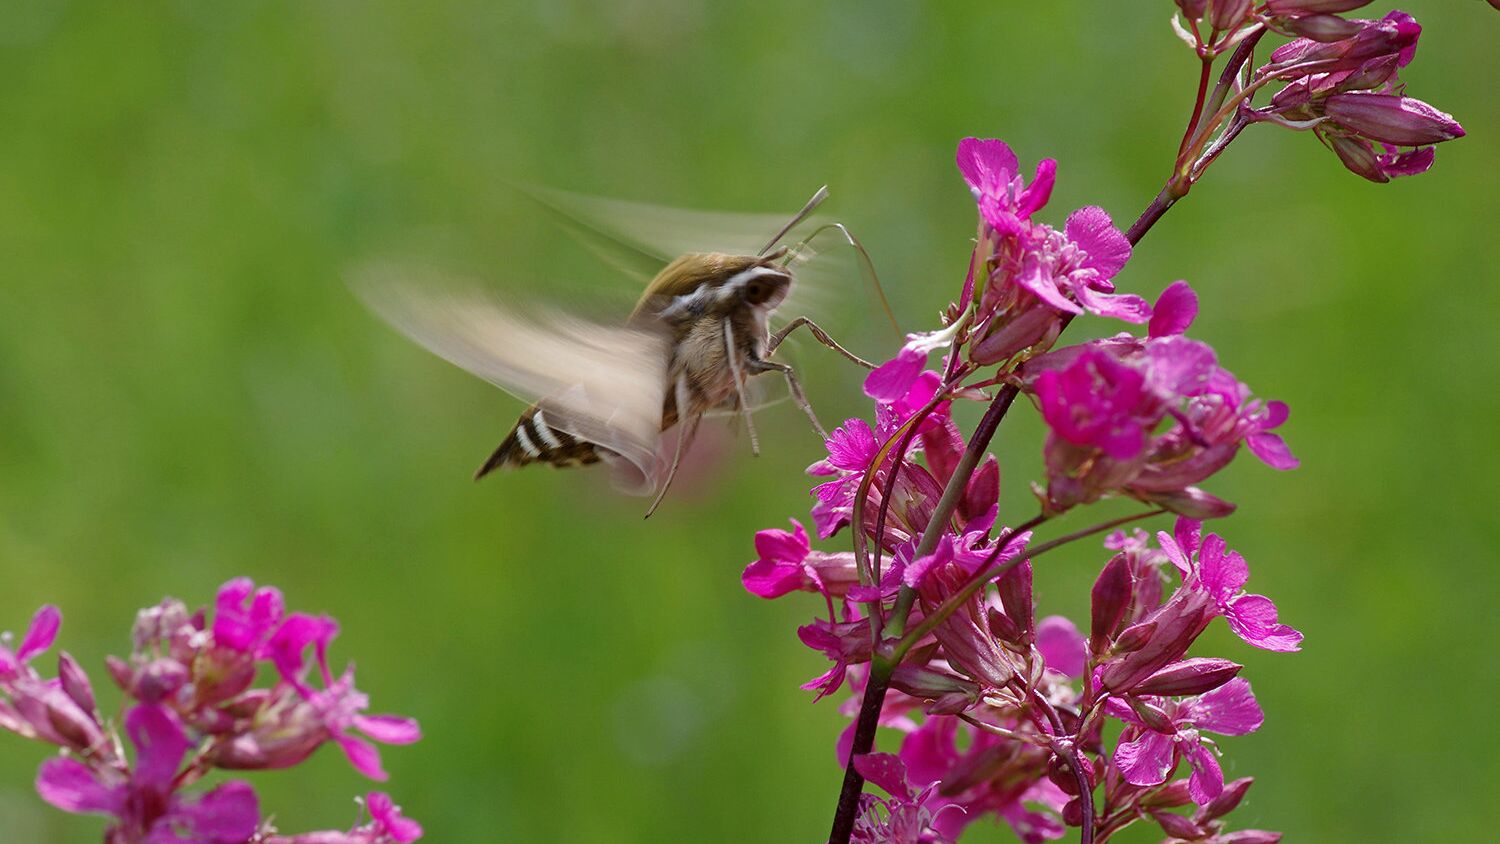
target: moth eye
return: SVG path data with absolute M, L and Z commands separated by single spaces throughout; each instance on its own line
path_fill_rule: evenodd
M 745 300 L 752 304 L 761 304 L 768 300 L 770 296 L 771 290 L 770 286 L 758 280 L 752 280 L 745 286 Z

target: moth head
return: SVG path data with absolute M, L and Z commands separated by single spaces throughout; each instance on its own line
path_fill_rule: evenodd
M 661 302 L 664 315 L 682 312 L 727 314 L 745 307 L 769 311 L 779 306 L 789 293 L 793 278 L 792 272 L 781 263 L 784 254 L 779 250 L 766 255 L 754 256 L 719 253 L 690 253 L 677 258 L 652 282 L 650 293 Z

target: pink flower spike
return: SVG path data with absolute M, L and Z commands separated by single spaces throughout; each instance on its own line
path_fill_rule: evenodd
M 1198 299 L 1196 294 L 1187 282 L 1179 280 L 1168 286 L 1158 299 L 1153 309 L 1153 314 L 1148 327 L 1150 337 L 1162 337 L 1183 334 L 1195 319 L 1198 311 Z
M 36 612 L 28 630 L 15 654 L 17 660 L 24 663 L 51 647 L 60 629 L 62 617 L 59 609 L 51 605 L 45 605 Z
M 366 798 L 366 805 L 376 829 L 398 844 L 408 844 L 422 838 L 423 828 L 414 820 L 404 817 L 400 807 L 394 804 L 389 795 L 382 792 L 370 792 Z

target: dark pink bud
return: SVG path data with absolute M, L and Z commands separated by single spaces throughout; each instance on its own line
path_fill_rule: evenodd
M 997 581 L 997 590 L 1006 614 L 1020 629 L 1019 644 L 1030 645 L 1034 631 L 1034 607 L 1032 601 L 1032 568 L 1029 560 L 1024 560 L 1013 566 Z
M 1399 66 L 1399 56 L 1387 56 L 1367 63 L 1340 82 L 1336 89 L 1340 91 L 1355 91 L 1373 89 L 1387 82 L 1395 73 Z
M 1181 10 L 1186 18 L 1190 20 L 1196 20 L 1200 19 L 1204 16 L 1207 6 L 1208 0 L 1176 0 L 1177 5 Z
M 1092 588 L 1090 650 L 1096 654 L 1103 653 L 1108 646 L 1116 629 L 1123 620 L 1133 598 L 1133 583 L 1129 562 L 1124 554 L 1118 554 L 1106 564 Z
M 134 682 L 135 671 L 125 661 L 113 656 L 107 656 L 105 660 L 106 667 L 111 678 L 122 691 L 131 692 Z
M 1452 116 L 1442 112 L 1419 100 L 1395 95 L 1360 92 L 1335 94 L 1327 99 L 1326 108 L 1328 116 L 1344 126 L 1371 140 L 1402 146 L 1417 146 L 1437 143 L 1461 137 L 1466 133 Z
M 1326 135 L 1327 142 L 1348 170 L 1373 182 L 1382 183 L 1388 182 L 1390 178 L 1380 166 L 1375 150 L 1369 142 L 1359 138 L 1339 135 Z
M 1266 0 L 1267 11 L 1273 15 L 1303 15 L 1323 13 L 1335 13 L 1353 10 L 1369 4 L 1372 0 Z
M 1165 666 L 1182 658 L 1192 643 L 1217 614 L 1217 607 L 1206 593 L 1194 590 L 1181 590 L 1149 618 L 1156 626 L 1149 639 L 1137 649 L 1106 663 L 1101 678 L 1103 685 L 1115 693 L 1125 693 Z
M 145 666 L 140 673 L 134 692 L 143 703 L 157 704 L 173 695 L 187 683 L 190 675 L 187 668 L 175 660 L 163 658 L 155 660 Z
M 55 688 L 45 693 L 46 714 L 51 727 L 68 745 L 77 750 L 84 750 L 102 746 L 104 739 L 102 729 L 92 716 L 81 709 L 70 697 Z
M 1248 777 L 1235 780 L 1227 784 L 1221 794 L 1202 809 L 1201 815 L 1203 819 L 1208 820 L 1219 818 L 1232 812 L 1241 802 L 1253 783 L 1253 778 Z
M 1172 782 L 1160 788 L 1148 796 L 1142 798 L 1140 802 L 1141 807 L 1146 809 L 1183 806 L 1191 802 L 1192 798 L 1188 779 L 1180 779 Z
M 970 703 L 977 702 L 979 695 L 979 685 L 971 681 L 948 673 L 910 664 L 903 664 L 895 669 L 891 678 L 891 686 L 904 693 L 920 700 L 934 700 L 955 694 L 968 699 Z
M 1126 701 L 1134 712 L 1148 728 L 1164 734 L 1171 735 L 1176 734 L 1176 727 L 1171 719 L 1164 710 L 1139 698 L 1127 696 Z
M 1067 794 L 1075 797 L 1080 793 L 1077 781 L 1068 762 L 1060 757 L 1054 755 L 1048 760 L 1047 771 L 1047 777 L 1055 785 Z
M 1062 816 L 1063 820 L 1066 825 L 1076 827 L 1082 825 L 1083 813 L 1080 798 L 1074 797 L 1066 803 L 1063 809 Z
M 1217 688 L 1235 677 L 1244 667 L 1225 659 L 1213 658 L 1192 658 L 1169 665 L 1153 674 L 1132 689 L 1133 694 L 1168 696 L 1187 696 L 1200 694 Z
M 1330 14 L 1317 14 L 1293 19 L 1287 23 L 1287 27 L 1296 34 L 1319 42 L 1328 43 L 1340 41 L 1357 35 L 1364 27 L 1359 21 L 1352 21 Z
M 1223 32 L 1227 32 L 1239 26 L 1248 14 L 1252 5 L 1252 0 L 1213 0 L 1210 15 L 1210 22 L 1214 29 Z
M 1187 840 L 1201 839 L 1206 833 L 1188 818 L 1174 813 L 1159 810 L 1151 813 L 1153 818 L 1167 835 L 1172 838 Z
M 1000 476 L 998 462 L 993 455 L 989 455 L 970 479 L 960 504 L 960 513 L 966 523 L 986 515 L 997 504 L 1000 487 Z
M 1194 519 L 1203 520 L 1226 517 L 1234 512 L 1236 505 L 1219 498 L 1198 488 L 1190 486 L 1182 489 L 1162 492 L 1137 493 L 1137 497 L 1144 501 L 1157 504 L 1179 515 Z
M 72 656 L 65 651 L 59 654 L 59 679 L 65 692 L 84 712 L 91 713 L 95 711 L 96 705 L 94 694 L 87 676 L 81 667 Z
M 987 621 L 991 632 L 994 636 L 1002 641 L 1013 643 L 1020 643 L 1023 635 L 1019 626 L 1006 615 L 995 608 L 988 608 L 987 613 Z
M 1138 650 L 1146 644 L 1154 635 L 1157 625 L 1153 620 L 1136 624 L 1128 628 L 1118 637 L 1112 650 L 1120 655 Z

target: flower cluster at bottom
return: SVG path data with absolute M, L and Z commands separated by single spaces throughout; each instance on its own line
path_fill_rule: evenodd
M 245 781 L 229 781 L 202 792 L 192 787 L 213 770 L 279 769 L 297 765 L 326 743 L 338 744 L 356 770 L 375 780 L 385 780 L 378 750 L 362 736 L 387 744 L 406 744 L 420 739 L 418 723 L 406 717 L 367 714 L 368 698 L 354 687 L 352 666 L 336 678 L 328 664 L 328 649 L 339 628 L 330 617 L 286 612 L 280 591 L 237 578 L 220 588 L 212 617 L 170 598 L 139 613 L 132 632 L 132 651 L 128 659 L 108 658 L 108 674 L 130 701 L 118 719 L 102 718 L 88 674 L 66 651 L 59 655 L 57 677 L 45 679 L 32 664 L 52 645 L 61 627 L 61 613 L 52 605 L 39 609 L 18 648 L 0 642 L 0 729 L 60 747 L 62 754 L 43 763 L 35 783 L 41 798 L 63 811 L 110 817 L 105 844 L 406 844 L 422 838 L 422 826 L 404 816 L 388 795 L 373 791 L 360 800 L 366 819 L 350 829 L 284 835 L 262 816 L 257 795 Z M 264 664 L 272 668 L 275 681 L 268 686 L 258 682 Z M 114 724 L 122 723 L 130 752 Z

